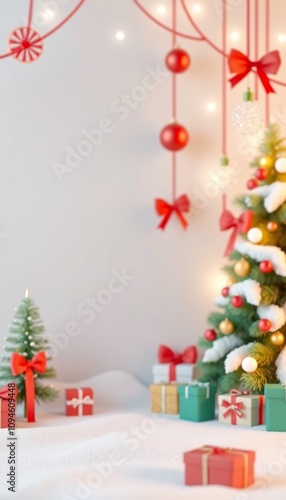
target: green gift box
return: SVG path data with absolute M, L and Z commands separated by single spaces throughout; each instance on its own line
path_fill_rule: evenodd
M 266 431 L 286 431 L 286 385 L 276 384 L 265 384 L 264 388 L 264 392 L 266 397 Z
M 215 398 L 217 389 L 215 384 L 195 382 L 185 385 L 178 386 L 179 398 L 179 411 L 181 419 L 197 422 L 207 421 L 215 419 Z

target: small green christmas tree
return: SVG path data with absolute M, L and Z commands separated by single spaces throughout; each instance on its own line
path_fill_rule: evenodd
M 200 380 L 204 382 L 216 381 L 221 392 L 226 393 L 232 389 L 241 387 L 256 393 L 263 393 L 265 383 L 286 383 L 286 150 L 285 139 L 281 138 L 277 125 L 272 124 L 267 129 L 258 154 L 250 166 L 256 169 L 254 177 L 247 182 L 250 192 L 236 200 L 238 205 L 245 211 L 252 210 L 251 230 L 247 234 L 241 234 L 235 245 L 234 251 L 230 255 L 230 263 L 224 269 L 228 277 L 228 281 L 216 303 L 223 311 L 210 313 L 209 322 L 212 328 L 205 332 L 205 336 L 200 342 L 201 347 L 206 348 L 203 359 L 199 362 Z
M 39 313 L 39 309 L 28 295 L 28 291 L 26 291 L 26 295 L 19 306 L 16 310 L 13 322 L 9 330 L 10 334 L 6 340 L 7 345 L 4 346 L 4 353 L 2 356 L 0 367 L 0 384 L 4 384 L 8 382 L 15 382 L 18 389 L 18 393 L 17 402 L 26 402 L 25 387 L 25 378 L 24 374 L 13 376 L 10 365 L 11 353 L 19 353 L 28 360 L 32 360 L 35 354 L 44 350 L 47 356 L 47 362 L 52 359 L 47 353 L 49 348 L 47 340 L 43 338 L 44 330 L 44 325 Z M 37 401 L 52 401 L 57 397 L 58 393 L 52 386 L 45 386 L 41 384 L 41 379 L 50 378 L 54 378 L 56 373 L 54 368 L 47 368 L 44 373 L 35 373 L 35 396 Z M 25 405 L 25 417 L 26 415 L 26 404 Z

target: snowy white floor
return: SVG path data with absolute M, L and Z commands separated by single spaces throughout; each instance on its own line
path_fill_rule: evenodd
M 4 500 L 13 498 L 27 500 L 151 500 L 155 499 L 176 500 L 184 499 L 205 500 L 215 497 L 221 500 L 286 500 L 286 433 L 266 433 L 264 426 L 250 429 L 232 427 L 214 422 L 197 424 L 182 421 L 175 418 L 156 418 L 149 413 L 149 391 L 129 374 L 122 372 L 108 372 L 82 382 L 78 385 L 93 387 L 95 396 L 95 414 L 91 417 L 65 417 L 64 412 L 64 390 L 67 384 L 55 384 L 61 391 L 61 396 L 48 410 L 46 406 L 37 407 L 38 417 L 36 425 L 20 422 L 17 430 L 18 446 L 17 478 L 18 492 L 12 496 L 7 490 L 6 478 L 8 450 L 6 446 L 7 431 L 0 428 L 0 499 Z M 236 490 L 220 486 L 184 487 L 184 467 L 182 461 L 183 452 L 205 444 L 211 444 L 226 447 L 253 449 L 257 452 L 255 486 L 244 490 Z

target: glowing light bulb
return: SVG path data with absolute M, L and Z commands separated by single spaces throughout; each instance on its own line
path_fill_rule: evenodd
M 199 4 L 195 4 L 192 9 L 194 13 L 198 13 L 197 14 L 202 12 L 202 6 Z
M 118 41 L 121 41 L 125 39 L 125 33 L 122 31 L 117 31 L 115 36 Z
M 278 41 L 281 43 L 285 43 L 286 41 L 286 35 L 283 33 L 282 33 L 278 35 Z
M 238 41 L 240 38 L 240 34 L 238 32 L 234 31 L 233 31 L 230 36 L 231 40 L 234 41 Z
M 216 104 L 213 102 L 209 102 L 207 105 L 207 110 L 210 112 L 214 112 L 216 109 Z
M 48 20 L 52 19 L 55 15 L 55 11 L 52 10 L 48 8 L 45 8 L 44 13 L 45 18 Z
M 159 5 L 157 8 L 157 13 L 160 15 L 165 15 L 166 13 L 166 7 L 163 5 Z

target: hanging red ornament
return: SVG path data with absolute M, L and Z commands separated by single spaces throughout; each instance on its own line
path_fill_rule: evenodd
M 266 332 L 268 332 L 270 329 L 272 325 L 271 321 L 265 318 L 264 319 L 260 319 L 258 323 L 258 327 L 261 331 Z
M 255 176 L 258 180 L 262 181 L 266 179 L 268 176 L 268 170 L 264 168 L 258 168 L 255 172 Z
M 272 263 L 268 260 L 263 260 L 259 265 L 260 270 L 264 273 L 269 273 L 273 271 L 273 267 Z
M 221 291 L 221 295 L 224 297 L 228 297 L 229 293 L 229 287 L 224 287 Z
M 247 187 L 250 191 L 251 190 L 257 187 L 259 184 L 257 180 L 258 179 L 252 178 L 247 181 Z
M 28 63 L 33 62 L 39 58 L 43 50 L 43 43 L 41 37 L 38 32 L 33 29 L 29 27 L 20 27 L 13 31 L 10 35 L 8 41 L 8 46 L 12 56 L 16 59 L 21 62 Z
M 163 146 L 167 149 L 174 152 L 183 149 L 187 145 L 189 138 L 188 132 L 185 127 L 175 122 L 165 126 L 161 132 L 160 136 L 160 140 Z
M 244 303 L 244 301 L 242 297 L 238 295 L 239 296 L 236 296 L 232 297 L 231 302 L 232 306 L 238 308 L 242 307 Z
M 216 339 L 217 335 L 215 330 L 213 329 L 209 329 L 205 331 L 204 336 L 206 340 L 210 341 L 214 341 Z
M 166 65 L 171 72 L 176 73 L 180 73 L 185 71 L 190 65 L 190 61 L 191 63 L 190 57 L 186 51 L 182 49 L 178 48 L 175 48 L 168 53 L 165 60 L 166 64 Z

